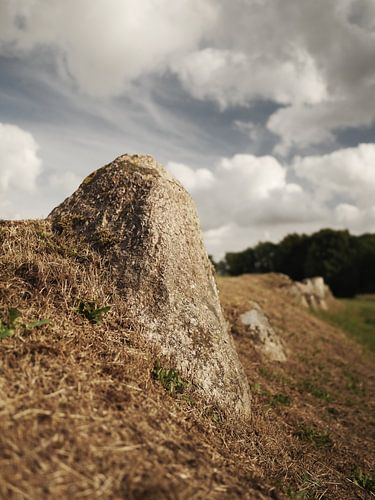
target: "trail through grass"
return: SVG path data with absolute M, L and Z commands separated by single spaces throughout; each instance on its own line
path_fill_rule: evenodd
M 321 318 L 336 326 L 348 332 L 371 350 L 375 352 L 375 295 L 365 295 L 350 299 L 343 299 L 339 300 L 339 306 L 335 307 L 328 311 L 322 311 L 318 313 Z

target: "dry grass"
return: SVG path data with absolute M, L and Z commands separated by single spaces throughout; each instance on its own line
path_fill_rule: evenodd
M 228 422 L 213 408 L 207 407 L 189 391 L 172 396 L 151 375 L 158 354 L 149 350 L 126 318 L 126 305 L 113 285 L 110 269 L 96 253 L 68 234 L 58 236 L 52 233 L 48 221 L 0 223 L 0 318 L 6 320 L 8 306 L 22 311 L 22 322 L 48 318 L 49 325 L 29 331 L 20 325 L 16 335 L 0 341 L 0 497 L 5 498 L 114 498 L 139 499 L 282 498 L 285 493 L 294 498 L 351 498 L 368 494 L 352 481 L 355 470 L 371 474 L 370 407 L 373 384 L 369 362 L 358 347 L 341 333 L 293 304 L 278 284 L 277 277 L 246 277 L 220 280 L 221 295 L 228 320 L 246 310 L 249 299 L 258 300 L 291 350 L 289 361 L 283 365 L 262 361 L 244 334 L 233 330 L 234 336 L 254 394 L 253 414 L 249 422 Z M 99 306 L 112 305 L 99 324 L 93 324 L 76 312 L 80 300 L 93 301 Z
M 229 322 L 234 326 L 236 317 L 251 307 L 251 302 L 255 300 L 262 306 L 273 326 L 285 343 L 289 352 L 288 361 L 283 364 L 272 363 L 260 358 L 246 334 L 232 326 L 232 330 L 239 353 L 254 394 L 254 431 L 260 434 L 258 455 L 262 448 L 260 468 L 266 477 L 272 477 L 282 490 L 297 498 L 349 498 L 370 496 L 370 492 L 353 489 L 351 479 L 357 469 L 373 476 L 374 439 L 374 388 L 373 355 L 340 331 L 320 320 L 310 312 L 295 304 L 284 286 L 283 276 L 270 274 L 266 275 L 249 275 L 236 278 L 220 278 L 221 299 Z

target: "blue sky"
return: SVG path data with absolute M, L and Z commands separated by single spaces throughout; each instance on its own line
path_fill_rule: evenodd
M 356 233 L 375 230 L 375 2 L 371 0 L 183 0 L 174 3 L 164 0 L 48 0 L 0 0 L 0 218 L 42 218 L 77 187 L 85 175 L 123 153 L 152 153 L 186 186 L 197 203 L 208 251 L 218 257 L 226 251 L 238 250 L 264 239 L 277 240 L 291 231 L 310 232 L 323 227 L 347 228 Z

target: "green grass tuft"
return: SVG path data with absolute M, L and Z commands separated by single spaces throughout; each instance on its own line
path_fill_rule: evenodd
M 349 478 L 348 479 L 356 485 L 364 490 L 373 494 L 375 493 L 375 478 L 373 475 L 367 474 L 362 471 L 358 469 L 354 471 L 353 475 Z
M 303 380 L 298 386 L 300 392 L 306 392 L 310 394 L 319 399 L 321 399 L 327 401 L 332 401 L 332 398 L 328 392 L 324 389 L 316 385 L 316 384 L 309 380 Z
M 97 324 L 102 320 L 103 315 L 109 312 L 111 308 L 110 306 L 107 306 L 99 308 L 96 306 L 95 302 L 88 302 L 80 301 L 77 311 L 80 315 L 88 320 L 92 323 Z
M 29 323 L 20 323 L 20 319 L 22 314 L 17 308 L 8 307 L 8 320 L 6 321 L 0 319 L 0 339 L 2 339 L 13 336 L 16 332 L 18 326 L 25 331 L 29 331 L 34 329 L 45 325 L 49 323 L 49 319 L 34 320 Z
M 285 405 L 290 405 L 291 402 L 291 398 L 287 395 L 280 393 L 276 394 L 275 394 L 270 397 L 270 403 L 272 406 Z
M 160 382 L 160 383 L 171 395 L 180 394 L 184 392 L 187 386 L 187 384 L 180 376 L 177 371 L 173 368 L 165 368 L 161 365 L 159 360 L 156 360 L 154 367 L 152 371 L 152 375 L 154 379 Z
M 322 432 L 314 427 L 303 424 L 295 431 L 294 435 L 303 441 L 308 442 L 312 444 L 317 448 L 332 448 L 333 442 L 330 437 L 328 432 Z

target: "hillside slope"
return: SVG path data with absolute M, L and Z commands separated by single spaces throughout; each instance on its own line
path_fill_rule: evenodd
M 340 331 L 328 325 L 293 303 L 275 275 L 253 276 L 219 279 L 222 303 L 253 393 L 252 416 L 247 421 L 229 420 L 217 409 L 200 400 L 192 387 L 163 365 L 163 360 L 144 343 L 127 317 L 126 304 L 113 285 L 110 268 L 102 257 L 70 233 L 54 234 L 48 221 L 0 222 L 0 317 L 3 321 L 3 333 L 11 325 L 8 308 L 17 308 L 23 315 L 15 321 L 15 334 L 0 340 L 0 494 L 2 498 L 125 498 L 129 499 L 232 498 L 348 498 L 369 496 L 369 481 L 374 447 L 371 437 L 371 408 L 374 385 L 370 356 Z M 251 300 L 258 301 L 288 348 L 288 360 L 282 364 L 261 359 L 250 338 L 236 325 L 235 318 L 247 309 Z M 110 305 L 111 311 L 94 316 L 92 302 L 99 308 Z M 33 327 L 32 322 L 48 318 L 48 324 Z
M 257 453 L 262 472 L 284 486 L 283 490 L 300 498 L 319 498 L 323 493 L 325 498 L 349 498 L 370 496 L 370 491 L 351 489 L 351 481 L 362 483 L 358 476 L 365 476 L 368 489 L 374 488 L 373 478 L 374 468 L 374 383 L 373 356 L 341 331 L 322 321 L 311 312 L 295 304 L 285 284 L 284 276 L 275 274 L 261 275 L 246 275 L 236 278 L 220 278 L 221 301 L 232 329 L 238 351 L 253 391 L 254 429 L 258 430 L 260 436 Z M 278 365 L 261 358 L 248 335 L 235 325 L 235 318 L 250 307 L 253 299 L 259 303 L 288 349 L 288 362 Z

